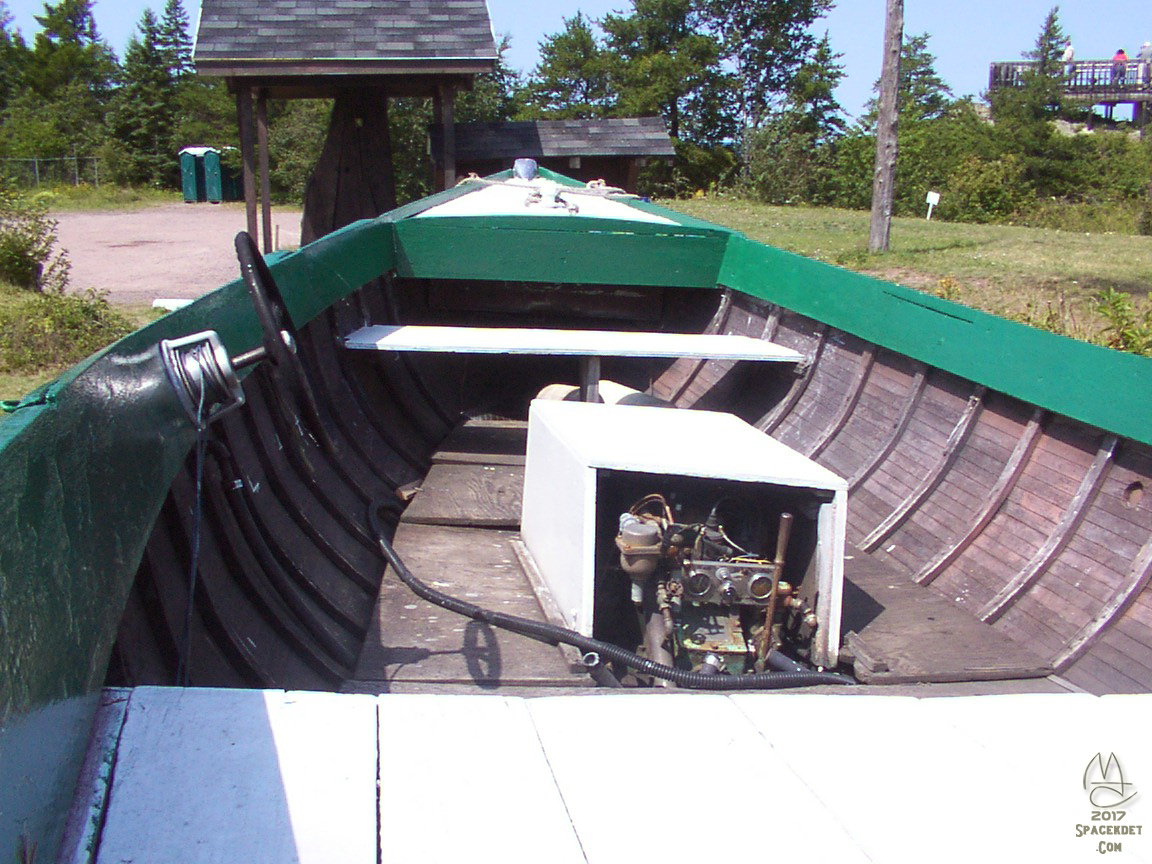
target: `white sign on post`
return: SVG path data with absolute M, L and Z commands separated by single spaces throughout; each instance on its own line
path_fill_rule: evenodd
M 926 219 L 930 222 L 934 207 L 939 204 L 941 198 L 940 193 L 933 191 L 928 191 L 926 198 L 926 202 L 928 206 L 928 210 Z

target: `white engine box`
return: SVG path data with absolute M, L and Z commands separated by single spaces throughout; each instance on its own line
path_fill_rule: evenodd
M 597 543 L 611 543 L 611 538 L 597 537 L 597 526 L 619 514 L 601 514 L 598 493 L 607 477 L 652 475 L 643 484 L 656 491 L 664 478 L 704 478 L 756 486 L 758 496 L 786 495 L 791 502 L 804 501 L 812 529 L 808 587 L 819 623 L 812 647 L 812 662 L 834 668 L 838 655 L 846 523 L 847 481 L 729 413 L 537 400 L 530 407 L 521 532 L 525 543 L 568 627 L 593 636 Z

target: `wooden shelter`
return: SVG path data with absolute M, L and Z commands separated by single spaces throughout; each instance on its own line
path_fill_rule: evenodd
M 641 117 L 586 120 L 560 120 L 459 124 L 454 129 L 454 141 L 457 167 L 460 173 L 474 172 L 483 176 L 511 167 L 514 160 L 521 157 L 534 158 L 542 167 L 585 181 L 603 178 L 608 184 L 635 192 L 638 171 L 650 160 L 671 158 L 675 155 L 674 146 L 660 117 Z M 442 133 L 438 128 L 433 134 L 434 147 L 441 147 Z
M 198 74 L 225 78 L 236 97 L 241 136 L 249 233 L 257 237 L 257 199 L 262 202 L 262 233 L 265 252 L 271 249 L 271 219 L 269 199 L 267 98 L 322 98 L 335 100 L 326 143 L 306 192 L 302 237 L 305 243 L 359 218 L 374 216 L 396 206 L 386 100 L 391 96 L 432 97 L 436 123 L 445 130 L 434 153 L 438 188 L 454 181 L 456 175 L 453 115 L 455 92 L 470 88 L 474 75 L 493 70 L 498 56 L 485 0 L 342 0 L 338 3 L 305 4 L 292 0 L 203 0 L 194 57 Z

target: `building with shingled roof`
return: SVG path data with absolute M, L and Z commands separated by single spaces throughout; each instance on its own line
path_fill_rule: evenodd
M 671 159 L 676 153 L 662 118 L 657 117 L 584 120 L 546 120 L 515 122 L 458 124 L 455 129 L 455 147 L 457 167 L 461 173 L 473 172 L 483 176 L 510 167 L 515 159 L 521 157 L 534 158 L 540 166 L 586 181 L 603 178 L 609 185 L 635 192 L 638 173 L 651 159 Z M 434 147 L 439 145 L 439 129 L 433 133 Z
M 360 218 L 375 216 L 396 206 L 387 118 L 389 96 L 420 96 L 434 99 L 435 121 L 442 132 L 434 154 L 439 188 L 456 180 L 453 110 L 456 91 L 470 88 L 475 75 L 494 70 L 498 55 L 485 0 L 339 0 L 327 3 L 293 0 L 202 0 L 194 57 L 197 74 L 225 78 L 237 99 L 244 167 L 244 182 L 250 234 L 257 236 L 257 198 L 263 202 L 264 251 L 271 249 L 266 104 L 267 98 L 332 98 L 335 102 L 326 142 L 306 194 L 302 235 L 305 242 Z

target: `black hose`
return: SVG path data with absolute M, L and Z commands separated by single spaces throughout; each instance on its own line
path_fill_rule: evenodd
M 561 643 L 572 645 L 586 654 L 590 652 L 598 654 L 601 660 L 614 661 L 647 675 L 671 681 L 684 688 L 710 690 L 781 689 L 824 684 L 853 684 L 853 680 L 834 673 L 818 672 L 768 672 L 740 675 L 711 675 L 683 670 L 657 663 L 618 646 L 586 636 L 569 629 L 487 609 L 444 593 L 427 585 L 415 577 L 394 549 L 386 536 L 377 511 L 391 502 L 381 501 L 370 505 L 368 516 L 370 528 L 376 536 L 382 552 L 403 583 L 419 597 L 438 606 L 479 621 L 553 645 Z

